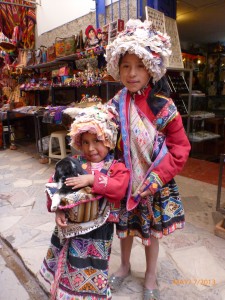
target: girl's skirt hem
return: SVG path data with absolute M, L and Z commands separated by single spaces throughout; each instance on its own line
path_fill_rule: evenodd
M 181 221 L 183 222 L 178 222 L 173 224 L 167 228 L 165 228 L 161 231 L 154 230 L 152 227 L 151 232 L 151 233 L 150 237 L 144 237 L 139 230 L 121 230 L 117 229 L 117 234 L 118 238 L 123 239 L 129 236 L 137 237 L 141 239 L 144 246 L 148 246 L 151 245 L 151 237 L 158 238 L 156 239 L 160 239 L 164 236 L 166 236 L 172 233 L 177 229 L 183 229 L 185 225 L 185 221 Z
M 58 288 L 57 292 L 56 299 L 65 300 L 111 300 L 112 298 L 111 292 L 109 287 L 106 296 L 102 296 L 88 293 L 86 296 L 83 292 L 81 295 L 72 295 L 68 293 L 64 290 L 60 288 Z

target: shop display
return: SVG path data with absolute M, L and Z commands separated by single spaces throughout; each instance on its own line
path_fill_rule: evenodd
M 225 53 L 223 52 L 218 52 L 220 53 L 213 52 L 215 53 L 211 53 L 208 55 L 207 66 L 207 91 L 209 98 L 208 104 L 209 108 L 215 112 L 219 116 L 225 116 Z
M 76 52 L 77 38 L 77 36 L 73 35 L 72 36 L 64 38 L 57 37 L 55 40 L 55 45 L 56 57 L 61 57 L 73 54 Z
M 82 100 L 81 98 L 80 102 L 76 103 L 75 106 L 82 108 L 88 107 L 94 105 L 95 105 L 102 102 L 102 99 L 99 97 L 95 95 L 89 96 L 91 95 L 85 94 L 87 95 L 83 95 Z
M 213 96 L 216 95 L 220 96 L 221 95 L 225 95 L 225 83 L 224 85 L 225 79 L 225 53 L 212 53 L 214 54 L 209 54 L 208 59 L 208 71 L 207 75 L 208 83 L 208 94 Z M 214 88 L 211 87 L 214 86 Z
M 1 5 L 0 37 L 0 112 L 1 132 L 0 136 L 3 136 L 1 145 L 5 150 L 6 146 L 5 132 L 6 132 L 8 137 L 12 142 L 16 135 L 19 136 L 19 133 L 14 133 L 14 129 L 9 122 L 9 113 L 14 109 L 18 109 L 21 107 L 26 107 L 25 99 L 21 97 L 20 90 L 22 67 L 35 63 L 35 56 L 33 51 L 35 44 L 35 26 L 36 22 L 35 9 L 31 7 L 22 4 L 16 5 L 12 5 L 11 0 L 8 5 L 6 1 L 5 3 Z M 15 145 L 11 144 L 10 149 L 16 149 Z M 7 131 L 5 131 L 6 127 Z
M 36 50 L 35 51 L 35 64 L 39 64 L 46 63 L 47 61 L 47 47 L 46 47 L 42 45 L 41 47 Z
M 170 88 L 170 90 L 174 93 L 184 94 L 188 94 L 189 93 L 189 89 L 185 79 L 183 75 L 179 73 L 175 72 L 170 72 L 166 74 Z
M 91 22 L 85 29 L 71 32 L 65 37 L 60 35 L 51 41 L 49 48 L 43 45 L 34 50 L 34 28 L 36 21 L 34 10 L 17 7 L 12 18 L 9 16 L 0 36 L 0 119 L 7 122 L 7 111 L 15 110 L 27 114 L 33 113 L 31 107 L 36 107 L 39 114 L 39 108 L 45 107 L 45 114 L 48 110 L 53 120 L 52 124 L 57 124 L 55 115 L 60 116 L 60 109 L 73 105 L 80 107 L 86 107 L 108 99 L 115 88 L 119 89 L 119 84 L 112 77 L 107 74 L 104 55 L 107 44 L 113 41 L 117 34 L 124 29 L 124 21 L 120 19 L 114 20 L 97 29 Z M 207 80 L 207 92 L 204 102 L 204 107 L 199 105 L 193 105 L 193 97 L 190 93 L 190 84 L 186 75 L 190 73 L 182 70 L 183 64 L 180 60 L 180 49 L 179 38 L 175 21 L 167 17 L 163 13 L 147 7 L 147 17 L 152 19 L 155 27 L 162 31 L 166 30 L 172 37 L 173 52 L 178 60 L 173 62 L 176 68 L 169 68 L 166 77 L 172 97 L 181 115 L 191 141 L 196 141 L 196 137 L 191 136 L 197 132 L 204 132 L 204 139 L 210 136 L 206 132 L 209 128 L 199 128 L 200 124 L 193 130 L 193 124 L 202 123 L 198 119 L 214 118 L 218 115 L 224 115 L 225 107 L 225 55 L 222 48 L 209 54 L 207 60 L 207 72 L 205 76 Z M 199 62 L 200 58 L 202 65 L 206 66 L 206 58 L 199 55 L 186 54 L 183 59 L 185 66 L 199 73 L 200 67 Z M 195 84 L 194 79 L 192 89 L 199 91 Z M 6 11 L 2 10 L 2 16 L 6 18 Z M 24 19 L 19 23 L 15 21 L 14 16 L 18 20 Z M 199 103 L 199 98 L 194 101 Z M 201 74 L 201 84 L 203 79 Z
M 35 31 L 36 17 L 34 8 L 28 8 L 22 5 L 11 5 L 6 3 L 3 5 L 1 5 L 1 18 L 0 29 L 6 38 L 11 39 L 13 45 L 19 48 L 30 49 L 34 49 L 35 43 Z M 4 48 L 4 50 L 10 50 L 5 48 Z
M 215 133 L 204 130 L 200 130 L 202 131 L 199 131 L 191 133 L 190 132 L 189 139 L 192 143 L 193 142 L 200 142 L 213 139 L 216 139 L 220 137 L 221 136 Z
M 99 44 L 99 40 L 97 36 L 97 34 L 93 26 L 91 25 L 89 25 L 85 30 L 86 40 L 85 44 L 85 48 L 89 48 L 97 46 Z
M 56 51 L 54 43 L 52 46 L 51 44 L 51 46 L 47 48 L 47 62 L 51 62 L 55 60 L 56 58 Z
M 188 103 L 190 100 L 188 98 L 188 102 L 184 101 L 184 96 L 188 96 L 189 98 L 190 91 L 189 93 L 189 88 L 184 77 L 184 75 L 182 71 L 175 71 L 175 69 L 167 72 L 166 75 L 167 82 L 170 90 L 171 97 L 173 98 L 174 102 L 176 105 L 179 112 L 182 116 L 188 116 Z M 187 130 L 188 132 L 188 127 Z
M 191 117 L 194 118 L 213 118 L 215 117 L 215 113 L 210 112 L 206 111 L 192 111 L 191 113 Z
M 110 23 L 109 22 L 108 33 L 108 43 L 111 43 L 116 37 L 118 33 L 124 30 L 124 21 L 120 19 L 114 21 Z

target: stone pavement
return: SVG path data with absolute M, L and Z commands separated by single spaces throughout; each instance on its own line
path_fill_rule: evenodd
M 12 270 L 8 268 L 3 258 L 0 255 L 0 274 L 1 274 L 0 278 L 1 294 L 0 299 L 4 299 L 11 300 L 9 299 L 20 300 L 29 300 L 29 296 L 27 292 L 16 277 Z M 14 283 L 12 286 L 12 282 Z
M 217 186 L 180 176 L 176 176 L 176 180 L 180 189 L 186 213 L 186 226 L 184 230 L 180 230 L 160 240 L 160 251 L 158 263 L 158 279 L 161 296 L 161 300 L 190 299 L 225 300 L 225 240 L 214 235 L 215 224 L 223 218 L 221 214 L 215 211 Z M 8 149 L 0 152 L 0 236 L 10 244 L 12 248 L 22 259 L 25 265 L 30 272 L 36 275 L 41 285 L 48 291 L 48 285 L 42 280 L 38 274 L 39 269 L 48 247 L 51 234 L 55 224 L 54 215 L 46 211 L 45 202 L 44 185 L 54 170 L 54 164 L 40 164 L 37 158 L 19 150 L 13 151 Z M 119 292 L 113 294 L 113 300 L 142 300 L 142 286 L 144 278 L 145 266 L 144 248 L 137 238 L 132 250 L 131 269 L 131 274 L 125 281 Z M 115 237 L 113 244 L 110 266 L 110 273 L 116 270 L 120 261 L 119 240 Z M 225 189 L 222 189 L 222 199 L 225 199 Z M 9 286 L 9 296 L 15 291 Z M 0 269 L 4 268 L 4 263 L 0 262 Z M 21 296 L 21 300 L 25 300 L 26 297 Z

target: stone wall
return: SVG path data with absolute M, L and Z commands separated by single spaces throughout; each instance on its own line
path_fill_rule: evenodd
M 96 12 L 91 12 L 86 15 L 65 24 L 43 34 L 39 36 L 36 36 L 36 48 L 38 48 L 42 45 L 45 45 L 47 47 L 52 45 L 55 41 L 56 37 L 67 37 L 76 34 L 78 34 L 81 29 L 83 30 L 83 37 L 85 38 L 84 32 L 87 26 L 91 24 L 95 27 L 96 25 Z M 129 7 L 127 7 L 127 0 L 121 0 L 121 17 L 125 22 L 130 18 L 136 18 L 137 14 L 136 0 L 129 0 Z M 118 2 L 113 4 L 113 20 L 119 19 L 119 13 Z M 106 6 L 106 24 L 112 21 L 111 10 L 111 6 Z M 104 16 L 100 16 L 99 21 L 101 28 L 104 24 Z

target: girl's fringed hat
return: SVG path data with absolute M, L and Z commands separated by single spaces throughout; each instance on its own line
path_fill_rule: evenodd
M 166 68 L 168 64 L 168 59 L 171 54 L 171 49 L 170 37 L 167 35 L 155 30 L 152 25 L 152 22 L 148 21 L 143 21 L 130 19 L 126 24 L 125 30 L 119 34 L 113 42 L 106 47 L 106 52 L 107 70 L 110 75 L 116 80 L 120 80 L 119 71 L 119 63 L 120 57 L 124 55 L 128 52 L 130 54 L 136 54 L 143 62 L 150 75 L 153 77 L 153 81 L 155 82 L 161 79 L 161 78 L 166 72 Z
M 67 135 L 71 136 L 71 141 L 70 145 L 76 149 L 81 151 L 81 137 L 82 133 L 87 132 L 97 135 L 97 138 L 103 142 L 103 144 L 111 150 L 115 148 L 117 140 L 117 127 L 115 119 L 118 115 L 114 107 L 108 105 L 98 104 L 84 109 L 80 109 L 79 113 L 77 114 L 73 123 L 72 122 L 70 133 Z

